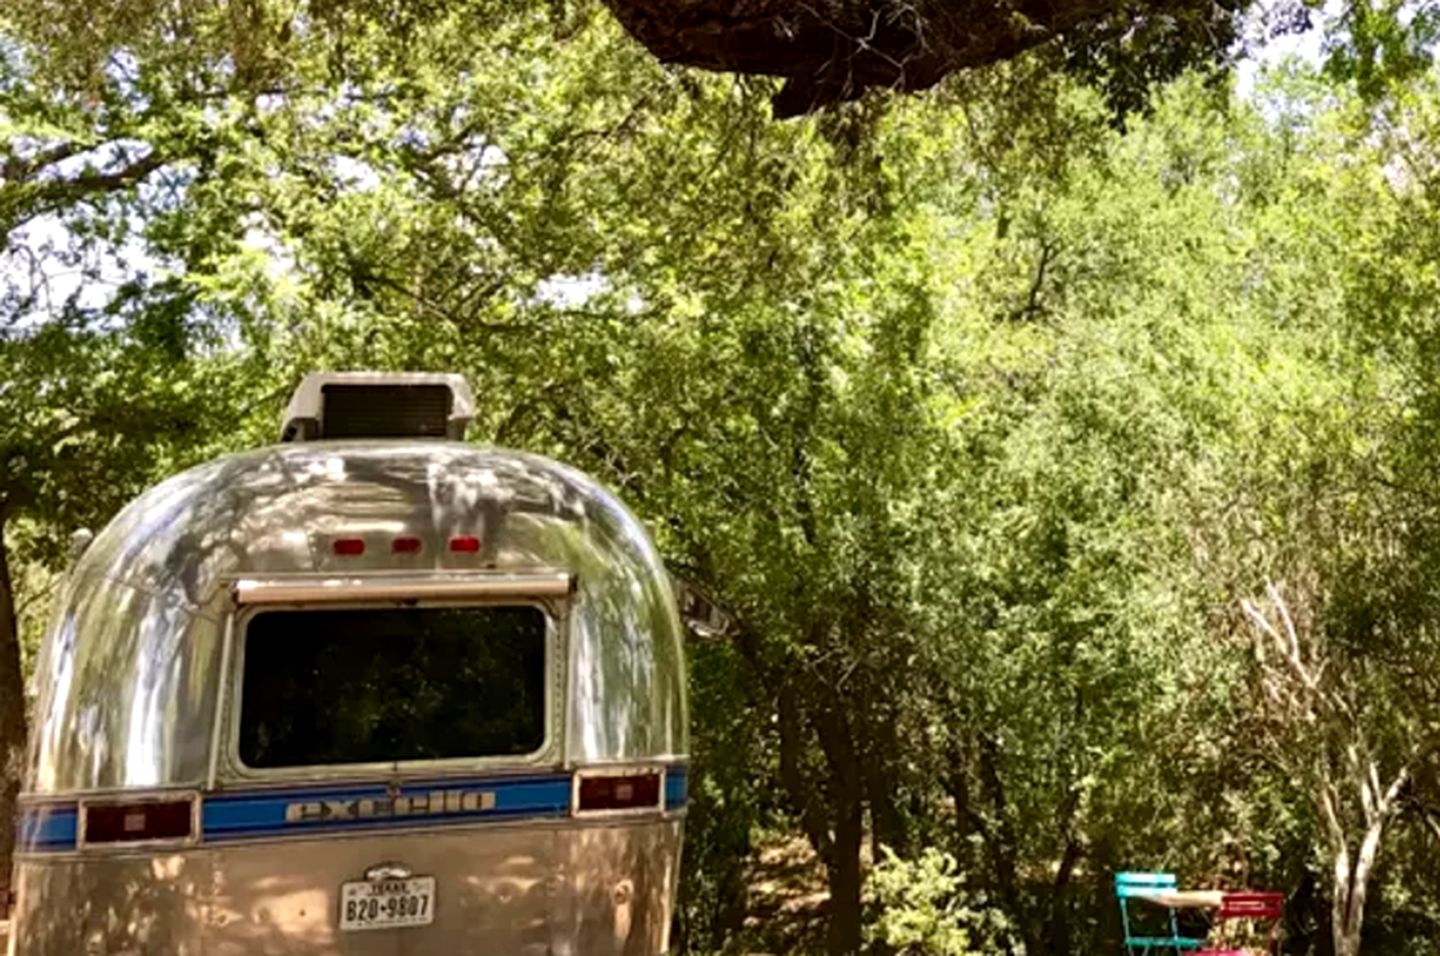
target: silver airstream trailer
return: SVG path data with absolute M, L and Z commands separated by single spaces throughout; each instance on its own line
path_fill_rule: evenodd
M 21 816 L 11 955 L 406 956 L 413 954 L 657 954 L 667 951 L 686 797 L 686 709 L 681 626 L 668 576 L 641 526 L 611 495 L 585 476 L 545 458 L 460 443 L 471 409 L 470 390 L 458 376 L 347 374 L 309 376 L 291 400 L 282 444 L 205 463 L 151 489 L 117 516 L 77 561 L 37 664 L 37 710 Z

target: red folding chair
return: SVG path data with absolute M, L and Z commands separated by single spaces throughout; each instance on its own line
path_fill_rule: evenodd
M 1274 954 L 1279 925 L 1283 915 L 1284 895 L 1278 892 L 1245 892 L 1224 893 L 1221 906 L 1215 916 L 1216 921 L 1239 920 L 1270 923 L 1265 953 Z M 1250 950 L 1200 950 L 1193 956 L 1249 956 Z

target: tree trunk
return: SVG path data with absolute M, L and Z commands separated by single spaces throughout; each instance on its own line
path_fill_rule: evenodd
M 828 949 L 831 956 L 846 956 L 860 951 L 862 940 L 861 901 L 862 879 L 860 855 L 863 841 L 864 787 L 860 756 L 845 711 L 846 703 L 833 693 L 815 716 L 815 725 L 827 766 L 831 816 L 834 823 L 834 836 L 826 862 L 830 895 Z
M 797 700 L 798 694 L 791 681 L 785 680 L 778 691 L 779 767 L 781 781 L 793 810 L 798 814 L 801 827 L 815 852 L 823 861 L 830 853 L 831 834 L 821 802 L 817 797 L 817 789 L 804 772 L 802 721 Z
M 15 846 L 17 802 L 27 730 L 18 626 L 4 534 L 5 527 L 4 514 L 0 509 L 0 913 L 5 910 L 11 883 L 11 861 Z
M 1328 782 L 1323 782 L 1319 795 L 1320 809 L 1329 833 L 1334 857 L 1332 908 L 1332 941 L 1335 956 L 1359 956 L 1368 885 L 1379 851 L 1384 830 L 1397 811 L 1399 800 L 1410 780 L 1409 768 L 1402 769 L 1382 793 L 1375 764 L 1360 767 L 1361 778 L 1358 784 L 1361 805 L 1365 808 L 1366 827 L 1358 849 L 1352 858 L 1338 808 L 1338 794 Z
M 896 716 L 888 710 L 870 736 L 866 748 L 864 789 L 870 812 L 871 824 L 872 859 L 878 861 L 881 857 L 880 847 L 887 847 L 902 858 L 909 854 L 909 836 L 906 820 L 897 797 L 900 786 L 900 771 L 893 758 L 903 752 L 896 729 Z
M 830 896 L 827 939 L 830 954 L 845 956 L 859 951 L 862 942 L 860 909 L 862 882 L 860 855 L 863 839 L 863 782 L 858 754 L 845 721 L 834 704 L 817 713 L 801 703 L 814 705 L 822 690 L 811 683 L 800 687 L 795 673 L 785 673 L 775 682 L 779 737 L 780 779 L 789 802 L 799 818 L 807 839 L 825 865 Z M 806 728 L 817 733 L 825 761 L 823 783 L 806 773 Z M 758 667 L 757 642 L 742 629 L 740 645 Z
M 1077 833 L 1076 818 L 1080 808 L 1081 792 L 1067 772 L 1067 790 L 1056 811 L 1056 820 L 1064 848 L 1050 888 L 1049 912 L 1046 925 L 1047 952 L 1055 956 L 1068 956 L 1071 948 L 1070 935 L 1070 912 L 1069 885 L 1077 865 L 1083 854 L 1082 844 Z M 1080 709 L 1077 702 L 1076 720 L 1077 726 L 1080 718 Z
M 1072 834 L 1067 840 L 1051 889 L 1050 911 L 1047 927 L 1048 947 L 1045 951 L 1053 956 L 1068 956 L 1071 950 L 1069 885 L 1075 869 L 1082 855 L 1081 843 Z
M 1335 863 L 1335 881 L 1332 908 L 1332 928 L 1335 956 L 1359 956 L 1368 883 L 1379 848 L 1384 826 L 1384 820 L 1378 820 L 1368 827 L 1352 867 L 1348 852 L 1338 853 Z
M 994 823 L 986 844 L 991 856 L 999 896 L 1005 910 L 1009 913 L 1024 944 L 1026 953 L 1040 953 L 1039 929 L 1022 896 L 1019 883 L 1018 842 L 999 766 L 999 745 L 992 735 L 981 733 L 979 740 L 979 765 L 981 782 L 989 796 Z
M 832 858 L 827 867 L 830 896 L 828 951 L 832 956 L 849 956 L 860 951 L 862 939 L 861 907 L 862 885 L 860 854 L 863 834 L 862 809 L 857 786 L 854 792 L 840 797 L 835 838 L 832 848 Z

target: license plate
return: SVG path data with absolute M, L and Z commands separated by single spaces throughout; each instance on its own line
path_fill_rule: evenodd
M 434 877 L 417 877 L 408 879 L 348 882 L 341 885 L 340 914 L 340 927 L 342 931 L 349 931 L 423 926 L 433 922 L 434 916 L 436 882 Z

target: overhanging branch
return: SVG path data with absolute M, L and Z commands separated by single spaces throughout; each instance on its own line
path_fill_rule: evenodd
M 1227 15 L 1231 4 L 1192 0 L 1163 3 L 1124 3 L 1114 0 L 980 2 L 976 0 L 604 0 L 626 29 L 660 61 L 725 72 L 774 76 L 786 80 L 773 102 L 777 117 L 793 116 L 857 97 L 873 86 L 909 92 L 927 89 L 952 72 L 997 63 L 1081 29 L 1096 35 L 1116 35 L 1161 17 L 1208 26 L 1210 20 Z

